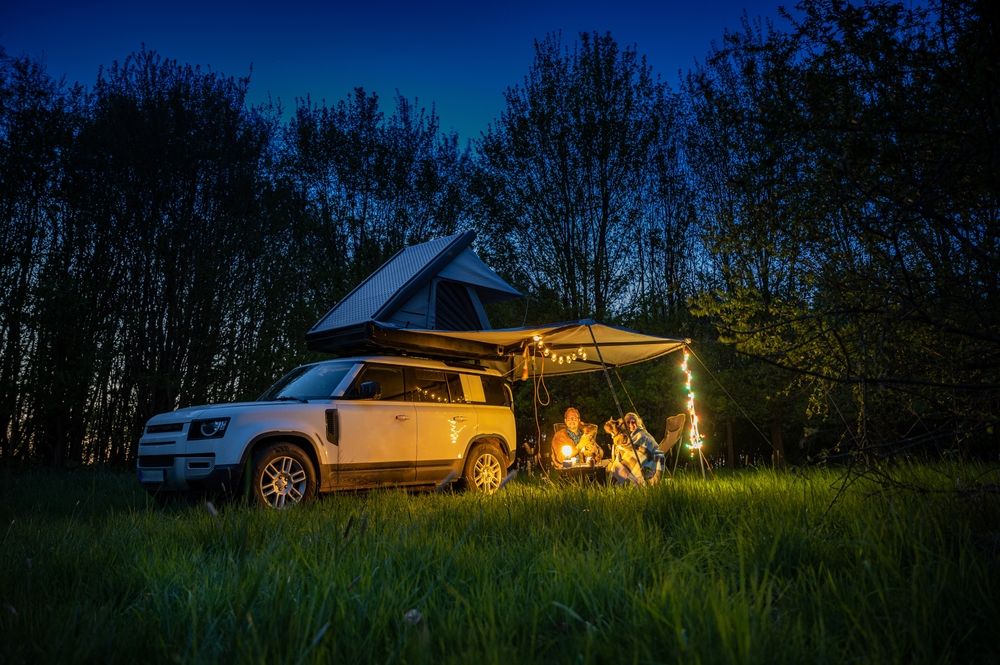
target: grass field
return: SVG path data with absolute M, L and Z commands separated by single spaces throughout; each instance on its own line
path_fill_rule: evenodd
M 1000 504 L 996 494 L 881 492 L 862 480 L 833 502 L 841 485 L 837 471 L 778 474 L 748 471 L 709 481 L 688 477 L 647 489 L 549 485 L 536 479 L 517 479 L 493 497 L 384 491 L 326 498 L 311 506 L 282 513 L 234 505 L 212 512 L 204 504 L 156 508 L 130 475 L 90 471 L 2 471 L 0 576 L 0 662 L 344 662 L 523 663 L 527 662 L 670 663 L 1000 663 Z M 985 467 L 948 468 L 965 483 L 996 477 Z M 956 482 L 934 468 L 912 471 L 952 491 Z

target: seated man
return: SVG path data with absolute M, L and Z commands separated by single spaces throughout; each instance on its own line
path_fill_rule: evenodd
M 596 441 L 597 425 L 581 422 L 579 410 L 570 406 L 564 413 L 565 428 L 555 433 L 552 440 L 552 455 L 554 463 L 558 466 L 562 466 L 564 461 L 573 457 L 577 458 L 578 463 L 586 463 L 590 457 L 595 464 L 600 461 L 604 453 Z

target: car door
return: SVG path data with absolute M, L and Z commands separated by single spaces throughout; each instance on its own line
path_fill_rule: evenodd
M 337 403 L 339 437 L 339 456 L 336 475 L 338 487 L 370 487 L 386 484 L 409 484 L 414 481 L 415 473 L 417 422 L 414 404 L 406 400 L 405 372 L 403 368 L 389 365 L 369 364 L 362 369 L 344 395 Z
M 461 373 L 417 367 L 410 370 L 411 396 L 416 406 L 417 423 L 416 480 L 422 483 L 439 483 L 453 470 L 461 474 L 467 444 L 477 431 L 478 422 L 475 407 L 467 403 Z

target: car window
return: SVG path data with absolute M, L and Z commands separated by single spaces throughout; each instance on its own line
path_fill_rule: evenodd
M 497 406 L 511 406 L 504 388 L 504 380 L 500 377 L 496 376 L 482 375 L 482 383 L 485 396 L 485 400 L 487 404 Z
M 301 366 L 288 373 L 267 390 L 259 399 L 259 401 L 317 399 L 328 399 L 354 365 L 353 362 L 335 362 Z
M 362 399 L 361 384 L 368 382 L 373 382 L 377 385 L 378 389 L 374 396 L 365 399 L 372 399 L 384 401 L 400 401 L 405 399 L 405 391 L 404 374 L 402 368 L 382 365 L 369 365 L 364 368 L 355 379 L 349 389 L 345 392 L 344 399 Z
M 460 375 L 457 373 L 447 373 L 447 380 L 452 403 L 466 403 L 466 401 Z
M 429 402 L 446 403 L 450 401 L 447 378 L 444 372 L 416 367 L 413 372 L 413 384 L 409 399 L 416 402 Z
M 455 372 L 448 372 L 423 368 L 413 368 L 411 390 L 409 394 L 411 400 L 417 402 L 454 403 L 466 403 L 460 374 Z

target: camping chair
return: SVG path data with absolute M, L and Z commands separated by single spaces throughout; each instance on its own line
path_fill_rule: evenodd
M 666 456 L 681 438 L 684 430 L 687 418 L 687 414 L 683 412 L 666 418 L 666 423 L 664 437 L 659 443 L 658 450 Z M 676 462 L 674 467 L 676 470 Z

